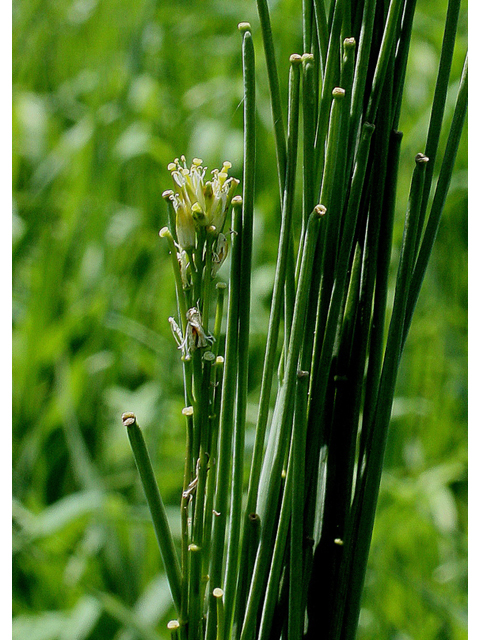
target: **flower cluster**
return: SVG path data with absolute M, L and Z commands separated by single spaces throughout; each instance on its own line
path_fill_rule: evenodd
M 175 188 L 175 192 L 168 192 L 176 214 L 176 231 L 178 243 L 183 250 L 191 250 L 195 245 L 196 230 L 200 227 L 213 227 L 217 235 L 222 231 L 227 211 L 239 181 L 232 177 L 228 177 L 228 171 L 231 167 L 231 163 L 225 161 L 221 170 L 215 169 L 211 172 L 212 179 L 205 181 L 206 170 L 201 159 L 194 158 L 190 169 L 187 168 L 186 160 L 184 156 L 168 165 L 168 169 L 171 173 Z

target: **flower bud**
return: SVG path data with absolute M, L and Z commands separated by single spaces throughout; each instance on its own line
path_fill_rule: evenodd
M 231 167 L 231 163 L 227 161 L 224 162 L 221 170 L 215 169 L 211 172 L 212 180 L 205 181 L 205 170 L 200 159 L 194 157 L 190 169 L 187 168 L 185 157 L 181 156 L 180 161 L 177 157 L 174 162 L 168 164 L 168 168 L 171 173 L 176 193 L 169 191 L 169 198 L 173 204 L 176 214 L 176 226 L 179 245 L 183 249 L 190 249 L 195 246 L 195 230 L 202 226 L 211 226 L 215 227 L 217 234 L 221 232 L 224 225 L 226 214 L 240 180 L 228 176 L 228 172 Z

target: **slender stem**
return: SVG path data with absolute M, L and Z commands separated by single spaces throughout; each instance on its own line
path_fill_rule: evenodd
M 293 198 L 289 196 L 283 199 L 284 204 L 283 208 L 279 244 L 272 299 L 262 380 L 254 448 L 250 476 L 246 510 L 247 514 L 255 511 L 260 476 L 265 435 L 269 410 L 269 406 L 280 320 L 283 292 L 288 254 L 288 245 L 291 233 L 291 221 L 293 205 Z M 295 58 L 292 66 L 297 66 Z
M 271 564 L 266 591 L 260 627 L 258 635 L 259 640 L 269 640 L 271 633 L 278 597 L 281 574 L 283 566 L 288 530 L 290 523 L 292 503 L 293 465 L 289 462 L 287 467 L 286 480 L 282 498 L 281 508 L 278 525 L 274 541 L 273 542 L 274 546 Z M 295 586 L 299 587 L 297 581 Z
M 186 449 L 183 488 L 181 502 L 181 543 L 182 587 L 182 609 L 180 619 L 184 623 L 188 620 L 189 610 L 188 606 L 190 577 L 190 561 L 188 549 L 190 539 L 189 532 L 189 522 L 188 511 L 190 500 L 190 496 L 188 492 L 188 487 L 193 479 L 192 474 L 192 459 L 193 407 L 189 406 L 183 409 L 182 413 L 185 415 L 187 424 Z
M 376 3 L 376 0 L 365 0 L 359 42 L 353 85 L 353 91 L 351 111 L 351 117 L 349 147 L 349 155 L 353 157 L 353 151 L 355 147 L 357 135 L 361 122 L 362 107 L 364 103 L 365 88 L 366 84 L 373 33 Z
M 255 164 L 255 60 L 252 36 L 249 25 L 244 24 L 241 28 L 243 39 L 242 49 L 243 57 L 244 92 L 244 154 L 243 207 L 240 258 L 240 288 L 239 292 L 237 393 L 236 398 L 233 446 L 231 499 L 230 521 L 225 572 L 225 630 L 229 633 L 233 615 L 240 550 L 240 533 L 242 518 L 243 473 L 245 429 L 248 382 L 248 357 L 250 322 L 251 267 L 252 255 L 253 215 Z
M 161 498 L 143 435 L 137 423 L 135 415 L 131 413 L 123 413 L 122 418 L 123 424 L 127 429 L 128 436 L 152 518 L 157 539 L 164 564 L 174 603 L 178 613 L 182 610 L 182 597 L 180 568 L 164 505 Z
M 313 5 L 312 0 L 302 0 L 302 12 L 303 30 L 302 28 L 303 36 L 303 52 L 307 52 L 311 53 L 312 45 L 312 19 Z
M 211 539 L 213 515 L 213 507 L 216 488 L 215 484 L 216 476 L 215 472 L 216 468 L 216 464 L 218 443 L 218 429 L 221 393 L 221 389 L 223 366 L 223 358 L 217 357 L 214 367 L 215 371 L 215 378 L 214 385 L 215 393 L 212 405 L 212 414 L 210 417 L 210 439 L 208 444 L 209 464 L 209 473 L 207 476 L 207 484 L 205 504 L 204 540 L 203 567 L 204 574 L 208 574 L 210 561 Z
M 170 231 L 166 226 L 160 230 L 159 236 L 163 238 L 166 238 L 169 244 L 169 251 L 171 258 L 175 281 L 176 289 L 177 304 L 183 333 L 185 336 L 187 306 L 183 286 L 179 263 L 177 256 L 177 250 L 174 243 L 174 239 Z
M 257 0 L 257 7 L 260 20 L 263 40 L 271 98 L 272 113 L 276 147 L 278 172 L 280 191 L 281 196 L 284 191 L 287 157 L 285 133 L 280 96 L 280 92 L 272 32 L 269 13 L 268 4 L 266 0 Z
M 172 197 L 175 193 L 171 190 L 166 190 L 161 196 L 166 200 L 167 204 L 168 217 L 169 223 L 168 227 L 173 238 L 175 242 L 178 242 L 176 230 L 176 215 L 173 204 Z
M 371 427 L 367 425 L 369 436 L 366 449 L 368 453 L 361 491 L 358 497 L 358 522 L 353 530 L 355 551 L 353 550 L 350 576 L 351 584 L 359 585 L 358 589 L 352 590 L 347 600 L 345 611 L 343 639 L 351 640 L 355 637 L 360 605 L 361 587 L 364 580 L 379 488 L 389 421 L 402 344 L 403 329 L 407 299 L 414 257 L 415 241 L 424 182 L 427 159 L 423 154 L 418 154 L 411 187 L 409 206 L 407 211 L 402 249 L 395 290 L 395 297 L 387 342 L 376 410 Z
M 449 79 L 453 56 L 460 6 L 460 0 L 449 0 L 440 60 L 427 138 L 425 154 L 430 160 L 427 167 L 424 191 L 422 200 L 420 224 L 419 228 L 423 230 L 423 222 L 425 217 L 434 171 L 437 152 L 442 128 L 442 124 L 446 101 Z
M 315 169 L 318 184 L 322 175 L 325 162 L 325 153 L 327 134 L 330 135 L 329 130 L 329 117 L 331 110 L 330 106 L 334 88 L 340 82 L 340 67 L 339 60 L 340 36 L 344 5 L 347 0 L 339 0 L 335 4 L 332 26 L 330 30 L 328 50 L 320 103 L 315 142 L 316 156 L 316 165 Z M 319 201 L 324 203 L 324 199 L 320 196 Z M 329 206 L 325 203 L 324 206 Z
M 316 26 L 320 50 L 320 58 L 321 68 L 325 70 L 326 61 L 328 45 L 328 30 L 324 0 L 314 0 L 314 5 Z
M 404 13 L 399 41 L 398 50 L 395 57 L 395 69 L 393 86 L 394 88 L 394 99 L 393 103 L 394 109 L 394 114 L 393 127 L 395 130 L 398 126 L 400 115 L 403 94 L 410 43 L 414 17 L 416 6 L 416 0 L 406 0 Z
M 404 4 L 404 0 L 392 0 L 389 7 L 385 28 L 372 84 L 372 88 L 366 113 L 365 119 L 369 122 L 375 122 L 376 115 L 379 104 L 383 86 L 386 76 L 390 58 L 395 48 L 398 30 L 398 26 Z
M 216 234 L 213 227 L 208 227 L 206 230 L 205 257 L 205 265 L 203 269 L 203 280 L 202 303 L 202 323 L 206 333 L 208 334 L 211 295 L 212 273 L 213 244 L 216 238 Z
M 424 277 L 437 233 L 446 199 L 461 137 L 467 109 L 468 93 L 468 58 L 466 57 L 450 131 L 430 212 L 413 273 L 406 314 L 403 340 L 404 344 L 409 329 Z
M 346 140 L 348 140 L 351 126 L 350 114 L 353 96 L 353 86 L 355 67 L 356 42 L 354 38 L 346 38 L 343 43 L 343 54 L 340 86 L 345 89 L 345 94 L 343 111 L 342 126 Z M 340 146 L 338 169 L 339 176 L 337 182 L 339 187 L 340 211 L 343 211 L 344 202 L 348 191 L 347 182 L 349 176 L 353 165 L 353 157 L 349 159 L 348 152 L 348 144 L 344 144 Z
M 272 509 L 277 505 L 281 481 L 281 473 L 289 440 L 289 419 L 291 401 L 296 375 L 296 370 L 301 344 L 312 268 L 319 228 L 319 224 L 325 213 L 325 208 L 319 204 L 310 216 L 307 231 L 300 275 L 291 336 L 287 354 L 284 384 L 280 392 L 282 409 L 279 413 L 280 423 L 278 427 L 278 436 L 273 464 L 268 485 L 265 513 L 273 513 Z M 254 634 L 260 602 L 264 594 L 272 550 L 274 531 L 274 518 L 262 518 L 263 523 L 261 540 L 258 553 L 241 636 L 241 640 L 249 640 Z
M 344 96 L 344 89 L 336 88 L 333 92 L 333 100 L 331 111 L 329 132 L 325 166 L 320 196 L 320 200 L 330 213 L 330 206 L 337 215 L 332 220 L 327 216 L 325 233 L 322 242 L 321 249 L 317 252 L 316 263 L 318 271 L 321 275 L 320 293 L 318 301 L 314 335 L 312 372 L 315 372 L 323 341 L 324 327 L 330 300 L 331 289 L 333 282 L 337 242 L 336 237 L 340 227 L 339 212 L 333 194 L 337 193 L 335 188 L 336 166 L 339 145 L 341 144 L 341 133 L 342 111 Z M 313 375 L 310 382 L 311 387 L 314 382 Z
M 196 482 L 193 521 L 192 532 L 192 544 L 188 547 L 191 553 L 189 603 L 189 637 L 193 640 L 197 638 L 203 616 L 202 612 L 203 602 L 203 591 L 204 579 L 202 575 L 202 569 L 204 557 L 204 515 L 205 511 L 208 457 L 207 453 L 208 441 L 209 414 L 210 398 L 210 380 L 212 363 L 215 359 L 215 355 L 211 351 L 206 351 L 202 354 L 197 350 L 194 354 L 194 360 L 199 359 L 201 377 L 199 394 L 200 400 L 194 410 L 195 429 L 199 432 L 199 448 L 196 466 Z M 199 413 L 198 420 L 195 420 L 195 410 Z
M 316 115 L 315 111 L 317 98 L 314 85 L 316 70 L 316 66 L 312 55 L 308 54 L 304 54 L 302 58 L 303 62 L 303 95 L 302 108 L 303 122 L 303 206 L 302 235 L 304 235 L 309 216 L 315 205 L 315 192 L 314 188 L 315 180 L 315 166 L 314 143 Z
M 214 640 L 216 633 L 216 606 L 212 589 L 221 588 L 226 524 L 231 482 L 230 476 L 233 429 L 233 418 L 236 392 L 237 364 L 238 313 L 239 315 L 240 258 L 241 212 L 242 198 L 237 196 L 232 199 L 232 239 L 230 285 L 228 300 L 228 311 L 225 354 L 225 366 L 223 379 L 222 398 L 220 414 L 220 426 L 216 483 L 216 490 L 214 498 L 214 509 L 215 517 L 213 523 L 211 554 L 209 600 L 206 636 L 208 640 Z
M 221 588 L 215 588 L 213 591 L 213 595 L 216 599 L 217 603 L 217 640 L 225 640 L 225 621 L 224 604 L 223 600 L 224 592 Z
M 366 425 L 370 423 L 377 399 L 384 349 L 385 318 L 388 292 L 388 285 L 396 196 L 396 192 L 402 133 L 394 130 L 390 135 L 386 173 L 386 180 L 382 196 L 383 202 L 380 220 L 381 224 L 379 233 L 382 240 L 379 244 L 376 265 L 375 293 L 368 364 L 363 411 L 363 423 Z M 364 447 L 367 429 L 362 429 L 359 450 L 359 458 L 363 460 Z
M 305 469 L 306 431 L 305 427 L 309 372 L 304 370 L 298 370 L 297 377 L 294 418 L 292 440 L 292 475 L 290 553 L 290 564 L 288 634 L 288 638 L 301 638 L 303 633 L 304 614 L 303 607 L 303 554 L 304 536 L 303 525 L 305 498 L 304 486 L 305 482 Z
M 293 53 L 290 57 L 289 90 L 287 148 L 287 162 L 284 201 L 284 208 L 293 211 L 297 160 L 300 83 L 302 57 Z M 293 234 L 291 228 L 290 232 L 285 280 L 285 307 L 284 320 L 285 340 L 283 344 L 287 345 L 289 340 L 295 296 L 295 267 Z

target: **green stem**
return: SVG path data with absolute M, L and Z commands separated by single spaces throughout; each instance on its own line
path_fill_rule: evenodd
M 297 160 L 298 138 L 300 83 L 302 57 L 293 53 L 290 57 L 289 90 L 288 119 L 288 131 L 287 136 L 288 140 L 286 177 L 284 197 L 284 207 L 293 211 Z M 284 345 L 288 345 L 292 320 L 295 295 L 295 270 L 294 247 L 292 227 L 292 220 L 288 248 L 288 253 L 285 280 L 285 299 L 284 326 L 285 336 Z
M 302 30 L 303 36 L 303 52 L 312 52 L 312 10 L 313 12 L 312 0 L 302 0 L 302 16 L 303 26 Z
M 297 378 L 292 443 L 292 476 L 290 552 L 290 562 L 288 633 L 288 638 L 301 638 L 303 633 L 304 616 L 303 603 L 303 556 L 304 536 L 303 523 L 305 503 L 305 496 L 304 487 L 305 481 L 306 421 L 306 413 L 309 371 L 298 370 Z
M 260 20 L 266 61 L 271 98 L 272 113 L 277 157 L 277 162 L 280 191 L 281 196 L 284 191 L 287 158 L 285 132 L 282 111 L 278 76 L 271 25 L 267 0 L 257 0 L 257 8 Z
M 358 585 L 358 589 L 352 590 L 347 601 L 345 609 L 343 639 L 353 640 L 356 633 L 362 588 L 364 581 L 377 501 L 391 409 L 402 344 L 402 340 L 406 306 L 414 257 L 414 251 L 427 159 L 423 154 L 418 154 L 412 181 L 409 204 L 405 221 L 405 228 L 395 290 L 395 296 L 388 336 L 376 409 L 372 425 L 367 425 L 368 432 L 367 455 L 364 474 L 361 480 L 362 486 L 358 496 L 358 504 L 356 510 L 358 521 L 353 530 L 354 542 L 354 550 L 352 556 L 350 583 Z
M 230 522 L 226 560 L 225 581 L 225 630 L 229 634 L 233 616 L 240 550 L 240 533 L 242 518 L 242 503 L 245 427 L 248 383 L 250 306 L 254 192 L 255 164 L 255 58 L 251 31 L 247 25 L 243 25 L 241 29 L 243 36 L 242 52 L 243 56 L 244 92 L 244 164 L 242 226 L 240 254 L 238 334 L 237 343 L 238 354 L 237 389 L 234 425 Z
M 397 53 L 395 57 L 395 67 L 393 87 L 394 87 L 394 96 L 393 103 L 394 111 L 393 128 L 397 129 L 399 121 L 403 94 L 408 56 L 410 46 L 411 36 L 416 5 L 416 0 L 406 0 L 401 33 L 399 37 L 399 44 Z
M 213 590 L 213 595 L 216 599 L 217 603 L 217 640 L 225 640 L 225 620 L 224 605 L 223 598 L 224 594 L 223 589 L 217 588 Z
M 404 0 L 392 0 L 389 7 L 385 28 L 375 71 L 368 105 L 365 118 L 366 121 L 374 123 L 382 92 L 383 86 L 386 76 L 390 58 L 395 49 L 397 38 L 399 21 L 401 17 L 401 13 L 404 4 Z
M 216 637 L 216 605 L 212 589 L 221 588 L 224 553 L 224 546 L 231 481 L 230 477 L 233 429 L 233 420 L 235 401 L 237 372 L 239 295 L 240 277 L 240 247 L 242 198 L 237 196 L 232 199 L 232 241 L 230 283 L 228 302 L 228 312 L 226 338 L 225 359 L 220 416 L 220 426 L 216 483 L 216 490 L 214 498 L 214 508 L 215 516 L 213 524 L 210 573 L 209 599 L 206 638 L 212 640 Z
M 265 355 L 255 439 L 254 449 L 251 467 L 246 510 L 247 514 L 255 511 L 261 470 L 265 435 L 269 410 L 270 396 L 275 362 L 284 286 L 288 255 L 288 248 L 291 232 L 291 224 L 293 205 L 293 198 L 290 188 L 283 200 L 282 222 L 280 232 L 278 255 L 276 267 Z M 293 60 L 292 69 L 297 66 L 296 59 Z M 293 180 L 294 174 L 291 174 Z
M 315 372 L 323 341 L 324 328 L 330 300 L 331 290 L 333 283 L 336 256 L 337 236 L 340 228 L 339 209 L 332 194 L 337 194 L 335 182 L 336 172 L 336 165 L 339 146 L 342 142 L 341 135 L 342 110 L 344 97 L 344 89 L 336 88 L 333 92 L 333 99 L 331 111 L 325 166 L 320 197 L 320 200 L 331 214 L 330 208 L 337 214 L 333 218 L 327 217 L 325 230 L 321 247 L 317 251 L 316 268 L 321 277 L 320 292 L 318 300 L 314 336 L 312 372 Z M 313 376 L 310 381 L 311 386 L 314 382 Z
M 290 427 L 288 419 L 291 412 L 289 408 L 295 383 L 298 358 L 302 341 L 306 307 L 309 294 L 309 287 L 320 223 L 325 213 L 325 208 L 319 204 L 309 218 L 301 269 L 290 342 L 288 348 L 286 363 L 284 384 L 280 392 L 281 396 L 280 402 L 282 406 L 279 412 L 279 425 L 273 464 L 268 484 L 265 513 L 272 514 L 278 502 L 281 480 L 281 474 L 290 437 L 289 433 Z M 241 640 L 250 640 L 254 635 L 259 607 L 267 581 L 273 542 L 275 518 L 268 517 L 264 519 L 260 513 L 263 522 L 262 533 L 258 552 L 241 636 Z
M 203 574 L 208 574 L 210 562 L 211 541 L 214 501 L 216 488 L 215 484 L 216 476 L 215 477 L 218 442 L 218 430 L 221 395 L 221 389 L 223 366 L 223 358 L 218 358 L 214 365 L 215 375 L 214 385 L 215 393 L 212 405 L 212 414 L 210 417 L 210 428 L 208 450 L 209 472 L 207 476 L 207 483 L 205 503 L 205 513 L 203 555 Z
M 376 259 L 375 290 L 367 374 L 365 385 L 365 394 L 362 421 L 364 425 L 370 424 L 377 400 L 384 349 L 384 343 L 385 323 L 392 241 L 396 196 L 397 181 L 402 133 L 397 131 L 392 131 L 390 135 L 385 184 L 382 196 L 383 202 L 380 219 L 381 226 L 379 231 L 381 240 L 378 245 L 378 251 Z M 362 428 L 359 450 L 359 458 L 363 458 L 365 441 L 368 431 Z
M 181 532 L 182 586 L 182 609 L 180 617 L 183 624 L 188 620 L 188 606 L 190 578 L 190 566 L 188 548 L 190 539 L 189 532 L 189 526 L 188 509 L 190 501 L 190 497 L 188 493 L 188 488 L 190 483 L 193 479 L 192 466 L 192 459 L 193 407 L 190 406 L 183 409 L 187 424 L 186 448 L 184 476 L 181 504 Z
M 437 184 L 427 223 L 413 273 L 405 320 L 403 342 L 404 343 L 410 326 L 416 304 L 436 237 L 447 195 L 466 116 L 468 97 L 468 59 L 466 56 L 455 109 Z
M 367 75 L 369 66 L 370 53 L 373 36 L 374 20 L 375 16 L 376 0 L 365 0 L 356 62 L 352 92 L 351 121 L 349 129 L 350 133 L 349 138 L 349 155 L 352 156 L 356 145 L 357 133 L 361 124 L 361 116 L 364 99 Z
M 420 224 L 419 229 L 423 230 L 423 222 L 425 217 L 434 171 L 437 152 L 441 133 L 453 55 L 460 8 L 460 0 L 449 0 L 440 60 L 427 139 L 425 150 L 425 154 L 429 159 L 425 179 L 425 186 L 422 200 Z
M 209 323 L 212 276 L 212 268 L 213 246 L 216 238 L 216 234 L 213 227 L 208 227 L 206 231 L 205 256 L 205 265 L 203 271 L 203 281 L 202 304 L 202 323 L 206 333 L 209 333 L 208 329 Z
M 341 72 L 341 80 L 340 85 L 345 91 L 342 124 L 343 130 L 346 134 L 347 141 L 351 123 L 350 117 L 353 95 L 353 86 L 355 67 L 356 42 L 354 38 L 346 38 L 343 43 L 343 56 Z M 338 170 L 339 174 L 338 182 L 339 186 L 340 206 L 340 211 L 343 211 L 343 207 L 347 191 L 347 181 L 353 165 L 353 158 L 348 158 L 348 144 L 344 144 L 340 146 Z
M 331 110 L 331 105 L 334 88 L 340 82 L 340 67 L 339 62 L 340 36 L 345 0 L 339 0 L 335 4 L 332 26 L 330 30 L 327 58 L 321 96 L 315 141 L 316 157 L 316 165 L 315 169 L 318 184 L 323 173 L 323 168 L 326 162 L 325 151 L 327 135 L 330 136 L 329 127 L 329 117 Z M 324 206 L 328 207 L 321 195 L 319 200 Z
M 272 627 L 278 598 L 279 590 L 287 540 L 287 536 L 291 518 L 292 500 L 293 466 L 289 461 L 287 469 L 286 480 L 282 498 L 281 508 L 278 525 L 274 541 L 272 541 L 274 546 L 271 564 L 266 591 L 260 627 L 258 635 L 259 640 L 270 640 Z M 295 586 L 299 587 L 297 581 Z
M 186 316 L 187 308 L 186 299 L 183 286 L 177 254 L 177 250 L 175 245 L 173 236 L 168 228 L 165 227 L 160 230 L 160 237 L 167 239 L 169 246 L 169 251 L 171 258 L 173 271 L 175 280 L 177 303 L 183 335 L 185 335 L 186 323 Z
M 315 205 L 315 164 L 314 143 L 316 116 L 315 112 L 317 99 L 314 82 L 316 74 L 316 66 L 312 55 L 308 54 L 302 55 L 303 65 L 303 99 L 302 103 L 303 127 L 303 206 L 302 237 L 304 235 L 309 216 Z
M 328 30 L 324 0 L 314 0 L 315 18 L 320 51 L 320 58 L 321 68 L 325 70 L 328 46 Z
M 182 610 L 182 597 L 180 568 L 164 505 L 160 495 L 143 435 L 137 423 L 135 415 L 131 413 L 123 413 L 122 418 L 123 424 L 127 429 L 128 436 L 152 518 L 156 535 L 175 606 L 179 614 Z

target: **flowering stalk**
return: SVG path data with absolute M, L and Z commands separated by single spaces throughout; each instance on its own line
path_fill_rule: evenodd
M 287 136 L 284 131 L 281 98 L 268 3 L 257 0 L 271 96 L 276 151 L 281 223 L 252 460 L 244 473 L 248 381 L 250 300 L 255 174 L 255 58 L 250 24 L 241 22 L 244 87 L 244 152 L 243 197 L 233 195 L 240 181 L 229 176 L 230 162 L 208 173 L 201 159 L 194 158 L 189 168 L 184 155 L 168 165 L 175 189 L 164 192 L 170 224 L 160 232 L 171 254 L 177 297 L 177 317 L 169 319 L 183 365 L 185 390 L 186 449 L 181 504 L 181 564 L 177 562 L 167 525 L 142 453 L 141 471 L 179 617 L 170 630 L 182 640 L 273 640 L 278 638 L 354 640 L 398 367 L 447 192 L 466 111 L 466 64 L 434 199 L 427 216 L 432 173 L 426 153 L 416 155 L 391 319 L 386 313 L 401 133 L 397 131 L 415 4 L 415 0 L 362 1 L 354 7 L 346 0 L 330 2 L 328 16 L 323 0 L 303 1 L 303 55 L 290 55 Z M 459 0 L 450 0 L 442 55 L 426 149 L 436 155 L 459 9 Z M 220 347 L 226 285 L 214 282 L 231 246 L 225 348 Z M 296 170 L 300 111 L 303 115 L 302 172 Z M 302 173 L 302 214 L 295 218 L 296 177 Z M 279 356 L 277 398 L 271 398 Z M 225 221 L 232 206 L 232 226 Z M 138 441 L 131 442 L 138 459 Z

